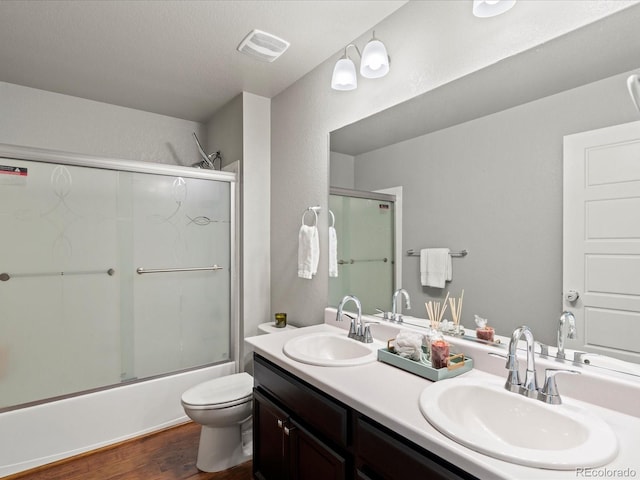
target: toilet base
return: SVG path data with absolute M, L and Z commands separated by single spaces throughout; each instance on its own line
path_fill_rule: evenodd
M 198 451 L 196 466 L 199 470 L 206 472 L 217 472 L 228 469 L 252 459 L 252 454 L 246 455 L 243 448 L 242 430 L 245 432 L 245 442 L 247 439 L 247 427 L 241 428 L 241 424 L 235 424 L 228 427 L 212 427 L 202 426 Z M 248 428 L 251 428 L 251 420 L 248 420 Z

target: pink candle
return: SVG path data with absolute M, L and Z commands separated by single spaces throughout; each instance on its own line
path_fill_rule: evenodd
M 449 345 L 446 341 L 442 340 L 437 340 L 431 343 L 431 359 L 432 367 L 436 369 L 444 368 L 448 366 L 449 356 Z

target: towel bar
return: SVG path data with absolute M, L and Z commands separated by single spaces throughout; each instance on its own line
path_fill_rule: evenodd
M 212 266 L 202 267 L 176 268 L 152 269 L 146 269 L 142 267 L 137 268 L 136 271 L 138 274 L 159 273 L 187 272 L 194 271 L 211 271 L 220 270 L 224 267 L 216 265 Z
M 468 250 L 464 249 L 460 251 L 452 251 L 448 254 L 453 257 L 463 257 L 467 255 L 468 254 Z M 420 251 L 415 251 L 414 249 L 411 249 L 407 250 L 407 255 L 410 256 L 420 256 Z
M 82 275 L 101 274 L 105 273 L 110 276 L 115 275 L 115 271 L 112 267 L 107 270 L 76 271 L 41 272 L 35 273 L 28 273 L 10 274 L 6 272 L 0 273 L 0 281 L 7 281 L 12 278 L 29 277 L 55 276 L 76 275 Z

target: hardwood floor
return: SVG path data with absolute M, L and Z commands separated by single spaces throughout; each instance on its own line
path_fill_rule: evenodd
M 22 473 L 6 477 L 6 480 L 185 480 L 250 480 L 252 476 L 252 463 L 248 462 L 228 470 L 217 473 L 200 472 L 195 466 L 200 430 L 200 426 L 191 422 L 172 428 L 95 451 Z

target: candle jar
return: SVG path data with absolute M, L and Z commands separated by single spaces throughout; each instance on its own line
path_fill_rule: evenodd
M 476 335 L 478 339 L 484 340 L 489 342 L 493 342 L 494 340 L 494 328 L 489 326 L 483 326 L 485 327 L 480 327 L 476 329 Z
M 448 366 L 449 356 L 449 343 L 443 339 L 440 339 L 432 341 L 431 346 L 431 361 L 432 367 L 436 369 L 445 368 Z
M 279 328 L 283 328 L 286 327 L 287 321 L 287 314 L 285 313 L 275 313 L 275 327 Z

